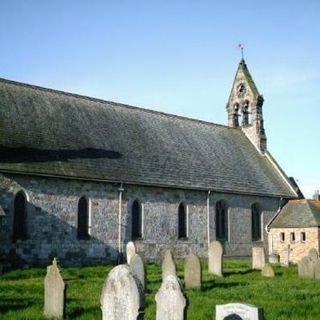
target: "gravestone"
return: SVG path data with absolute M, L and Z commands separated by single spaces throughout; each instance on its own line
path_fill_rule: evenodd
M 52 263 L 53 264 L 47 267 L 47 273 L 45 277 L 44 284 L 44 316 L 47 318 L 63 318 L 64 314 L 65 300 L 65 284 L 59 270 L 57 263 L 57 259 L 54 258 Z
M 262 247 L 252 247 L 252 269 L 259 270 L 261 270 L 265 264 L 265 255 L 264 248 Z
M 274 270 L 271 264 L 270 263 L 266 263 L 262 269 L 261 274 L 263 277 L 267 277 L 271 278 L 275 276 Z
M 300 278 L 314 278 L 314 264 L 315 264 L 309 256 L 305 256 L 299 261 L 298 266 L 298 273 Z
M 254 306 L 254 305 L 239 303 L 229 303 L 231 304 L 217 305 L 216 306 L 216 320 L 263 320 L 263 309 L 259 307 Z
M 316 279 L 320 279 L 320 259 L 319 259 L 315 262 L 314 267 L 314 278 Z
M 170 250 L 166 250 L 164 256 L 164 258 L 162 264 L 162 279 L 163 279 L 168 275 L 176 275 L 176 267 L 172 257 L 171 251 Z
M 193 254 L 190 254 L 185 258 L 184 275 L 185 288 L 189 289 L 196 288 L 200 289 L 201 287 L 201 274 L 202 276 L 201 269 L 201 265 L 200 260 L 197 255 Z
M 136 249 L 134 243 L 131 241 L 129 241 L 126 246 L 126 252 L 127 260 L 127 264 L 130 264 L 130 261 L 132 257 L 133 257 L 135 253 L 136 255 Z
M 272 253 L 271 255 L 270 253 L 269 259 L 269 263 L 273 264 L 277 264 L 280 263 L 280 256 L 278 254 Z
M 319 258 L 319 256 L 317 250 L 314 248 L 313 248 L 309 250 L 308 256 L 310 257 L 311 261 L 315 263 Z
M 186 300 L 181 291 L 179 282 L 178 278 L 174 275 L 168 275 L 164 277 L 160 288 L 157 293 L 155 297 L 156 305 L 156 320 L 184 320 L 184 309 L 186 305 Z
M 290 257 L 292 250 L 290 246 L 290 245 L 289 243 L 287 247 L 283 249 L 283 252 L 281 261 L 281 265 L 285 267 L 289 267 L 290 259 Z
M 144 264 L 141 258 L 138 254 L 134 254 L 132 258 L 130 259 L 130 263 L 129 265 L 132 273 L 140 283 L 143 289 L 145 289 L 145 269 Z
M 140 319 L 142 313 L 141 306 L 143 305 L 142 300 L 142 296 L 143 294 L 142 289 L 136 281 L 128 265 L 118 265 L 110 271 L 106 280 L 105 280 L 100 299 L 103 320 L 120 320 L 118 319 L 135 320 Z
M 218 241 L 212 241 L 209 246 L 208 255 L 208 263 L 209 273 L 219 276 L 223 276 L 223 248 L 220 242 Z

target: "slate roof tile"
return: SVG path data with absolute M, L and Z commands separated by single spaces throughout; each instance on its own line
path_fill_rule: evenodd
M 313 227 L 320 226 L 320 201 L 304 199 L 300 199 L 298 200 L 290 200 L 281 210 L 277 216 L 270 225 L 270 228 L 299 227 Z
M 190 189 L 199 189 L 273 196 L 297 197 L 266 157 L 259 153 L 240 129 L 215 124 L 97 99 L 0 79 L 0 171 L 46 175 L 94 180 L 113 181 Z

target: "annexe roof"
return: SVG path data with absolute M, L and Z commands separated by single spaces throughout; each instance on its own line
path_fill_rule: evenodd
M 113 181 L 136 184 L 221 191 L 270 196 L 296 197 L 295 193 L 266 157 L 260 154 L 240 129 L 210 123 L 78 95 L 0 79 L 0 171 L 106 181 Z
M 284 206 L 276 217 L 270 225 L 269 228 L 274 228 L 297 227 L 315 227 L 320 226 L 320 201 L 303 199 L 297 200 L 291 200 Z

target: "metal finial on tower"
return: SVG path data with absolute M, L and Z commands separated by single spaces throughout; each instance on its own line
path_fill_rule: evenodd
M 238 46 L 239 49 L 240 47 L 242 60 L 244 60 L 244 52 L 243 54 L 244 44 L 243 43 L 239 43 Z

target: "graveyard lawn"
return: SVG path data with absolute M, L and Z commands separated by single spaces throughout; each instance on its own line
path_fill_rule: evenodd
M 218 277 L 208 274 L 206 262 L 202 262 L 203 268 L 203 279 L 202 289 L 193 289 L 183 290 L 187 298 L 187 312 L 188 320 L 199 320 L 214 319 L 215 311 L 215 305 L 233 302 L 251 303 L 264 308 L 265 319 L 269 320 L 278 319 L 320 319 L 320 280 L 304 279 L 298 278 L 297 267 L 291 265 L 289 268 L 275 267 L 275 278 L 265 278 L 261 276 L 261 271 L 251 271 L 251 261 L 232 261 L 226 260 L 224 264 L 224 278 Z M 0 276 L 0 319 L 42 319 L 43 305 L 43 283 L 46 272 L 45 268 L 31 268 L 23 270 L 12 270 Z M 67 283 L 67 294 L 66 319 L 101 319 L 100 300 L 100 295 L 105 278 L 113 266 L 107 265 L 102 266 L 75 268 L 62 268 L 61 272 Z M 161 284 L 161 270 L 160 265 L 150 264 L 147 267 L 146 304 L 145 320 L 154 320 L 156 311 L 155 296 Z M 177 268 L 179 278 L 183 281 L 183 262 L 179 260 Z

